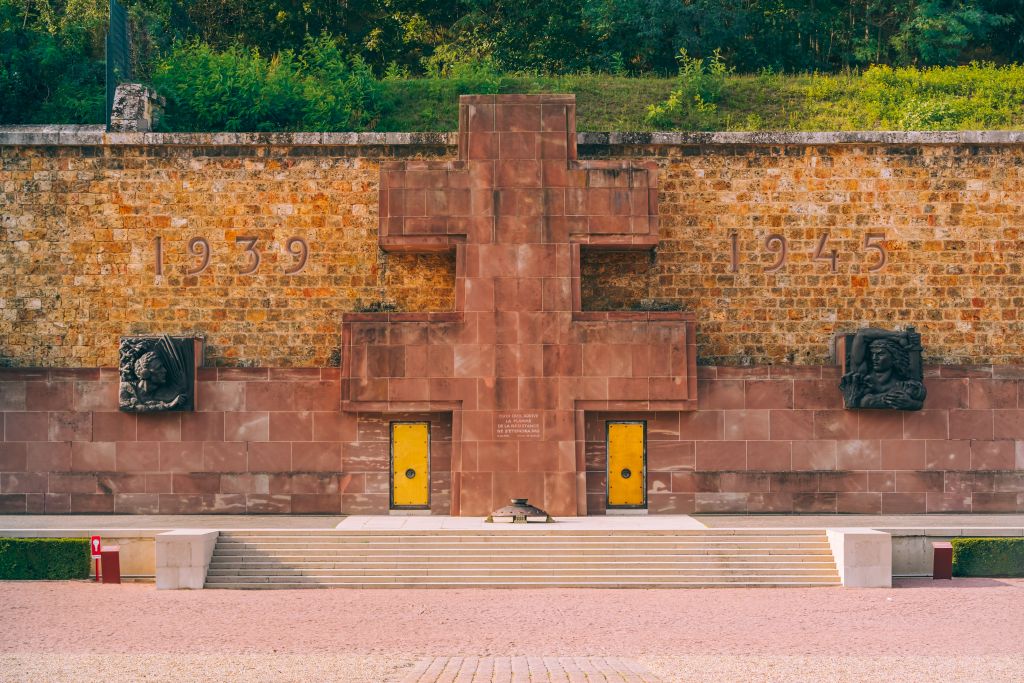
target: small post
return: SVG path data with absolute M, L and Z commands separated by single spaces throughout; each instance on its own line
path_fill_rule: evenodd
M 952 580 L 952 547 L 950 542 L 933 542 L 933 580 L 947 579 Z
M 94 535 L 90 537 L 90 542 L 91 556 L 95 563 L 95 582 L 100 582 L 101 572 L 100 563 L 102 548 L 101 537 L 98 535 Z

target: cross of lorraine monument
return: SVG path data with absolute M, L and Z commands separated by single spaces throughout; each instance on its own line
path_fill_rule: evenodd
M 429 413 L 452 413 L 451 514 L 480 516 L 508 503 L 511 497 L 527 498 L 553 515 L 587 515 L 584 455 L 584 413 L 591 411 L 626 413 L 641 422 L 659 411 L 696 410 L 696 355 L 694 314 L 683 312 L 591 312 L 581 310 L 580 249 L 651 250 L 658 244 L 657 165 L 629 160 L 577 160 L 574 95 L 498 95 L 460 98 L 458 161 L 397 161 L 382 165 L 379 198 L 380 219 L 379 244 L 384 251 L 456 253 L 455 311 L 423 313 L 353 313 L 343 316 L 342 410 L 377 414 L 398 421 Z

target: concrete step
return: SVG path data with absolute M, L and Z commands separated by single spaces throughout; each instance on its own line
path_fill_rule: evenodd
M 788 567 L 755 569 L 747 568 L 705 567 L 659 569 L 635 568 L 625 571 L 619 568 L 598 569 L 594 568 L 566 569 L 535 568 L 512 570 L 505 568 L 456 568 L 430 569 L 415 571 L 348 568 L 344 569 L 304 569 L 238 570 L 209 572 L 207 580 L 212 582 L 220 578 L 247 577 L 265 577 L 275 580 L 284 577 L 364 577 L 383 580 L 399 578 L 412 581 L 435 577 L 474 579 L 478 577 L 499 577 L 509 580 L 526 580 L 553 576 L 564 577 L 600 577 L 617 578 L 625 574 L 651 579 L 656 578 L 684 578 L 692 576 L 704 577 L 713 576 L 724 580 L 731 577 L 800 576 L 830 577 L 836 574 L 834 570 L 818 568 L 800 568 Z
M 798 578 L 791 580 L 776 579 L 761 581 L 735 581 L 727 582 L 707 580 L 651 582 L 643 580 L 633 581 L 622 580 L 612 581 L 546 581 L 505 583 L 498 581 L 476 583 L 469 586 L 463 581 L 448 582 L 443 581 L 416 583 L 399 582 L 391 583 L 371 583 L 356 581 L 336 581 L 320 583 L 267 583 L 240 581 L 211 584 L 206 584 L 205 588 L 232 589 L 294 589 L 327 588 L 379 589 L 392 588 L 398 589 L 419 588 L 534 588 L 606 588 L 610 589 L 633 588 L 700 588 L 777 587 L 824 587 L 841 585 L 839 580 L 807 580 Z
M 658 533 L 615 532 L 481 533 L 452 532 L 384 533 L 291 532 L 275 530 L 222 533 L 217 542 L 206 582 L 207 587 L 249 588 L 374 587 L 690 587 L 802 585 L 837 585 L 839 580 L 825 533 L 820 530 L 799 529 L 782 532 L 759 530 L 717 530 Z
M 390 550 L 408 552 L 428 550 L 452 552 L 510 550 L 523 550 L 595 551 L 604 552 L 623 550 L 635 550 L 650 551 L 697 548 L 752 549 L 791 548 L 800 549 L 829 548 L 827 541 L 798 541 L 789 543 L 775 540 L 756 541 L 707 542 L 623 543 L 538 543 L 480 544 L 465 543 L 461 544 L 394 544 L 388 543 L 351 545 L 343 544 L 321 544 L 294 542 L 290 543 L 240 543 L 218 542 L 216 548 L 222 551 L 259 551 L 280 550 L 364 552 L 368 550 Z
M 522 559 L 596 557 L 621 559 L 635 557 L 654 557 L 658 558 L 720 556 L 780 557 L 805 555 L 812 556 L 831 556 L 828 546 L 817 548 L 706 548 L 664 549 L 639 552 L 635 549 L 601 549 L 573 550 L 553 549 L 524 551 L 519 549 L 496 548 L 485 551 L 476 550 L 459 552 L 443 549 L 425 549 L 405 552 L 393 549 L 353 551 L 343 551 L 328 549 L 299 549 L 229 550 L 215 549 L 215 557 L 259 557 L 283 560 L 290 558 L 328 559 L 409 558 L 426 558 L 437 557 Z
M 752 569 L 783 567 L 799 567 L 834 568 L 836 563 L 816 558 L 791 561 L 766 561 L 730 560 L 718 562 L 681 561 L 665 562 L 549 562 L 545 561 L 529 562 L 469 562 L 440 560 L 433 562 L 326 562 L 299 560 L 287 563 L 258 561 L 232 562 L 214 562 L 210 564 L 210 572 L 240 571 L 254 569 L 278 570 L 295 569 L 337 569 L 394 570 L 415 571 L 444 568 L 474 568 L 529 569 L 533 568 L 548 569 L 594 569 L 613 568 L 624 571 L 642 568 L 677 568 L 684 569 L 692 567 L 744 567 Z
M 835 573 L 824 572 L 810 573 L 791 573 L 783 572 L 749 575 L 713 573 L 670 574 L 660 575 L 639 574 L 613 575 L 593 573 L 556 573 L 529 575 L 502 573 L 478 573 L 474 574 L 442 573 L 427 575 L 377 575 L 337 573 L 278 575 L 213 576 L 207 579 L 207 584 L 228 583 L 241 581 L 251 583 L 305 583 L 312 584 L 328 581 L 358 581 L 364 583 L 388 583 L 401 582 L 416 584 L 452 581 L 460 581 L 469 585 L 492 582 L 511 583 L 526 583 L 542 581 L 595 581 L 599 582 L 642 581 L 651 583 L 689 581 L 706 581 L 726 583 L 767 580 L 813 580 L 818 581 L 839 580 Z
M 373 538 L 396 537 L 400 538 L 421 537 L 474 537 L 488 539 L 503 538 L 514 535 L 534 537 L 547 536 L 613 537 L 626 536 L 648 537 L 667 536 L 677 537 L 690 536 L 723 535 L 734 536 L 797 535 L 819 534 L 824 532 L 816 528 L 684 529 L 633 529 L 625 530 L 613 529 L 595 530 L 565 529 L 558 526 L 498 524 L 493 527 L 481 530 L 458 529 L 400 530 L 384 530 L 376 531 L 329 529 L 311 529 L 291 530 L 287 529 L 237 530 L 225 530 L 221 532 L 221 537 L 260 537 L 275 536 L 290 537 L 297 536 L 322 537 Z
M 253 540 L 268 541 L 304 538 L 326 541 L 355 542 L 389 541 L 432 542 L 436 541 L 453 542 L 503 543 L 515 540 L 542 540 L 553 541 L 584 540 L 588 541 L 613 539 L 670 540 L 743 539 L 773 537 L 781 538 L 816 537 L 824 535 L 820 530 L 806 530 L 797 532 L 765 531 L 754 534 L 738 534 L 727 531 L 707 530 L 696 533 L 680 533 L 650 534 L 627 531 L 615 533 L 587 534 L 572 532 L 541 534 L 526 532 L 498 532 L 485 535 L 477 534 L 432 534 L 414 533 L 346 534 L 315 534 L 304 531 L 292 533 L 282 532 L 260 534 L 221 532 L 219 538 L 229 540 Z
M 573 533 L 547 534 L 519 533 L 511 532 L 482 535 L 387 534 L 362 535 L 358 536 L 347 535 L 310 534 L 299 532 L 290 534 L 254 535 L 223 532 L 219 535 L 220 540 L 271 542 L 307 539 L 323 542 L 357 543 L 362 542 L 438 542 L 451 543 L 464 542 L 501 544 L 518 541 L 557 542 L 583 541 L 587 542 L 615 540 L 660 541 L 682 540 L 689 541 L 724 540 L 743 540 L 769 538 L 791 539 L 824 537 L 824 533 L 819 531 L 807 531 L 800 533 L 779 533 L 771 531 L 745 535 L 708 531 L 697 534 L 661 534 L 655 535 L 624 532 L 613 534 L 590 535 Z

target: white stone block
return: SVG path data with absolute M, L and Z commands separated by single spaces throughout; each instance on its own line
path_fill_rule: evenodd
M 826 531 L 843 587 L 892 587 L 892 539 L 889 533 L 865 528 L 833 528 Z
M 157 589 L 203 589 L 206 576 L 219 532 L 215 530 L 190 529 L 188 530 L 176 530 L 159 534 L 155 538 L 156 579 Z

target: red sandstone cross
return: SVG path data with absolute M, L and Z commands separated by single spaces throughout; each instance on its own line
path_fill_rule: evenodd
M 621 250 L 652 249 L 658 242 L 656 166 L 646 161 L 576 161 L 575 96 L 553 95 L 462 96 L 461 100 L 458 161 L 409 161 L 383 164 L 380 181 L 380 247 L 386 251 L 429 252 L 456 250 L 456 311 L 437 313 L 354 313 L 343 316 L 343 410 L 368 413 L 451 412 L 453 431 L 451 515 L 484 515 L 515 497 L 526 497 L 555 515 L 586 514 L 583 442 L 585 411 L 632 411 L 638 414 L 696 408 L 694 316 L 679 312 L 585 312 L 581 310 L 580 247 Z

